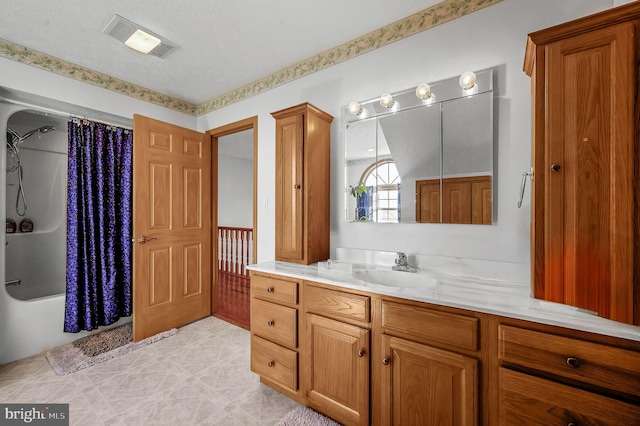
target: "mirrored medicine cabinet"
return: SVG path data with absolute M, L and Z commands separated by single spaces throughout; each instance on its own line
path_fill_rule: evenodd
M 492 224 L 494 214 L 493 177 L 494 118 L 493 103 L 494 70 L 490 69 L 425 85 L 362 102 L 353 102 L 344 108 L 345 138 L 346 220 L 354 222 Z

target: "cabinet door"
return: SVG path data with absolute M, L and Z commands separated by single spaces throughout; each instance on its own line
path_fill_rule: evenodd
M 307 314 L 308 385 L 307 396 L 311 407 L 332 417 L 346 425 L 367 425 L 369 408 L 369 330 L 311 314 Z
M 436 180 L 422 180 L 416 181 L 416 221 L 423 223 L 441 223 L 440 210 L 440 179 Z
M 444 181 L 442 187 L 443 195 L 442 222 L 446 223 L 467 224 L 471 223 L 471 182 L 448 182 Z
M 633 323 L 634 241 L 634 109 L 636 86 L 634 23 L 629 22 L 567 38 L 544 46 L 544 62 L 538 66 L 537 84 L 546 84 L 546 99 L 537 99 L 536 103 L 544 102 L 545 111 L 537 107 L 538 120 L 543 120 L 545 128 L 542 147 L 537 141 L 535 148 L 535 182 L 543 185 L 536 189 L 535 238 L 545 243 L 536 246 L 535 297 L 576 306 L 597 312 L 601 317 Z
M 303 259 L 303 170 L 303 114 L 277 119 L 276 124 L 276 256 L 276 260 L 294 261 Z
M 383 425 L 409 426 L 414 425 L 436 425 L 443 426 L 452 425 L 468 426 L 477 424 L 478 414 L 478 361 L 469 357 L 383 334 L 383 344 L 385 356 L 382 361 L 383 395 L 382 402 Z

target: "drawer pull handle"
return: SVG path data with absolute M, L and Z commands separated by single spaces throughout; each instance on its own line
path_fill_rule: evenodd
M 382 360 L 382 364 L 385 365 L 389 365 L 390 361 L 391 360 L 387 357 L 384 357 Z
M 274 288 L 272 287 L 268 287 L 267 290 L 268 293 L 274 293 Z
M 267 325 L 271 327 L 275 325 L 273 324 L 275 324 L 273 320 L 269 320 L 267 323 Z
M 364 349 L 360 349 L 357 354 L 358 354 L 359 357 L 364 357 L 365 353 L 365 350 Z
M 268 366 L 270 367 L 274 367 L 275 365 L 275 361 L 271 360 L 268 362 Z
M 566 359 L 566 363 L 569 367 L 574 368 L 578 368 L 580 365 L 580 360 L 574 357 L 569 357 Z

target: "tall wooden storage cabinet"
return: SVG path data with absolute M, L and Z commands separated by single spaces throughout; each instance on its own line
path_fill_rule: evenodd
M 533 167 L 532 280 L 535 297 L 576 306 L 596 312 L 600 316 L 622 322 L 640 324 L 639 248 L 640 244 L 638 157 L 638 76 L 640 12 L 640 2 L 633 3 L 530 34 L 527 45 L 524 70 L 532 79 L 533 117 Z
M 307 103 L 272 113 L 276 121 L 276 260 L 306 264 L 328 259 L 330 246 L 329 240 L 330 226 L 329 218 L 330 164 L 330 124 L 334 117 Z

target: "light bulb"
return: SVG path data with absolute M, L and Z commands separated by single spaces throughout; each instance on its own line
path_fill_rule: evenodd
M 361 113 L 362 115 L 363 110 L 362 106 L 356 101 L 354 101 L 349 104 L 348 109 L 350 113 L 356 116 L 359 116 Z
M 423 101 L 429 99 L 431 96 L 431 90 L 430 86 L 426 83 L 421 83 L 423 84 L 418 85 L 415 92 L 417 97 Z
M 460 87 L 466 90 L 470 89 L 474 87 L 476 83 L 476 77 L 475 73 L 469 71 L 462 74 L 459 79 L 459 83 Z
M 394 102 L 393 97 L 390 93 L 383 93 L 380 98 L 380 103 L 383 107 L 387 108 L 391 108 L 394 106 Z

